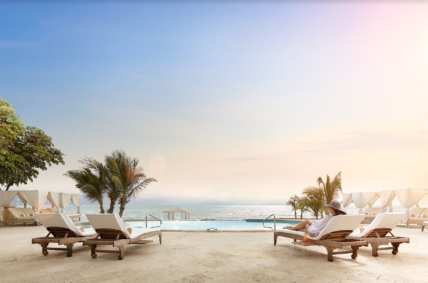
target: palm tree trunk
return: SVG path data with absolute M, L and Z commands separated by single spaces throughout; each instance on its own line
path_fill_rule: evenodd
M 113 213 L 114 211 L 115 204 L 117 200 L 118 199 L 110 199 L 110 207 L 108 211 L 109 214 Z
M 293 210 L 295 211 L 295 219 L 297 219 L 297 210 Z
M 301 209 L 301 212 L 300 219 L 302 219 L 303 211 L 303 209 Z
M 100 207 L 100 213 L 105 214 L 105 211 L 103 205 L 103 201 L 101 197 L 99 200 L 98 198 L 98 200 Z
M 122 217 L 123 213 L 125 209 L 125 205 L 121 205 L 120 208 L 119 214 L 122 219 Z

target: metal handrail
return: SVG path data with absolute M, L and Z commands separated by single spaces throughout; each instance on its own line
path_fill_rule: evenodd
M 162 223 L 162 220 L 150 214 L 147 214 L 150 216 L 160 221 L 160 225 L 158 226 L 154 226 L 149 228 L 156 228 L 161 227 Z
M 266 218 L 263 220 L 263 227 L 265 228 L 269 228 L 273 230 L 273 228 L 271 227 L 266 227 L 265 225 L 265 221 L 271 217 L 275 215 L 273 214 L 270 215 Z M 275 222 L 274 224 L 276 224 Z

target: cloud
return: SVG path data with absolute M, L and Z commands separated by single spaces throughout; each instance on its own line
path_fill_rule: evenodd
M 428 142 L 428 130 L 420 131 L 385 132 L 377 131 L 358 131 L 348 132 L 321 137 L 317 136 L 314 141 L 308 140 L 294 143 L 286 150 L 275 153 L 263 155 L 251 155 L 239 157 L 231 157 L 215 160 L 215 162 L 242 161 L 282 160 L 293 156 L 310 155 L 325 155 L 351 153 L 359 151 L 381 151 L 405 149 L 413 149 L 426 146 Z

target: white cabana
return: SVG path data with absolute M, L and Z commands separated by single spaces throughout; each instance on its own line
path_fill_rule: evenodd
M 379 193 L 375 192 L 357 192 L 359 193 L 345 194 L 344 195 L 344 200 L 343 202 L 345 207 L 345 201 L 346 201 L 347 206 L 351 203 L 353 202 L 358 209 L 359 207 L 359 211 L 358 214 L 364 214 L 363 208 L 367 206 L 368 205 L 371 207 L 379 198 Z M 345 195 L 346 195 L 346 199 L 345 200 Z
M 392 191 L 382 191 L 381 194 L 381 205 L 384 211 L 385 210 L 386 212 L 386 209 L 389 205 L 389 212 L 393 212 L 393 210 L 392 203 L 396 196 L 396 194 L 394 190 L 390 190 Z
M 55 192 L 49 192 L 47 198 L 51 203 L 53 208 L 54 206 L 57 210 L 58 213 L 59 211 L 59 194 L 61 193 Z
M 18 193 L 15 191 L 0 191 L 0 222 L 3 222 L 3 213 L 4 207 L 8 206 L 12 201 L 16 195 Z
M 163 211 L 163 214 L 167 213 L 167 219 L 170 220 L 174 220 L 174 213 L 179 213 L 181 214 L 181 218 L 183 221 L 183 215 L 184 213 L 184 218 L 185 220 L 189 220 L 190 216 L 190 214 L 188 210 L 181 209 L 181 208 L 176 207 L 174 208 L 169 210 Z M 165 220 L 165 215 L 164 218 Z M 172 215 L 172 219 L 171 217 Z
M 61 212 L 64 213 L 64 209 L 69 205 L 71 198 L 71 194 L 64 193 L 60 193 L 59 196 L 59 207 L 61 208 Z
M 71 200 L 73 203 L 78 209 L 77 213 L 80 214 L 81 214 L 80 199 L 80 194 L 71 194 Z
M 17 191 L 15 190 L 13 191 L 0 191 L 0 222 L 4 222 L 3 215 L 4 207 L 8 207 L 15 197 L 16 196 L 24 203 L 24 207 L 27 207 L 27 204 L 30 204 L 34 212 L 39 212 L 43 207 L 47 199 L 51 202 L 52 206 L 58 208 L 58 207 L 62 208 L 62 213 L 68 205 L 71 200 L 75 204 L 78 209 L 78 214 L 71 214 L 76 218 L 80 218 L 80 214 L 81 210 L 80 205 L 80 194 L 66 194 L 53 192 L 49 192 L 36 190 L 21 190 Z
M 400 203 L 401 206 L 406 209 L 405 218 L 404 217 L 404 222 L 408 223 L 407 222 L 410 217 L 410 208 L 416 205 L 417 206 L 420 201 L 427 195 L 428 191 L 428 190 L 420 189 L 403 189 L 399 190 L 395 190 L 397 198 Z
M 352 197 L 352 193 L 345 193 L 347 194 L 343 194 L 343 207 L 345 207 L 345 208 L 351 204 L 353 202 Z

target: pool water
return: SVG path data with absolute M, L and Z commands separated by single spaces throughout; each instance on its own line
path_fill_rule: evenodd
M 263 227 L 263 222 L 248 221 L 250 222 L 244 221 L 163 221 L 162 223 L 161 230 L 214 230 L 223 231 L 238 230 L 242 231 L 251 230 L 258 230 L 271 231 L 272 229 L 267 228 Z M 281 230 L 285 228 L 285 226 L 294 226 L 301 221 L 276 221 L 276 229 Z M 145 222 L 137 221 L 124 222 L 127 227 L 141 228 L 145 228 Z M 148 221 L 148 228 L 158 226 L 160 225 L 160 221 Z M 274 224 L 272 220 L 268 222 L 264 222 L 266 227 L 273 227 Z M 91 225 L 88 221 L 87 223 L 82 223 L 82 225 Z

